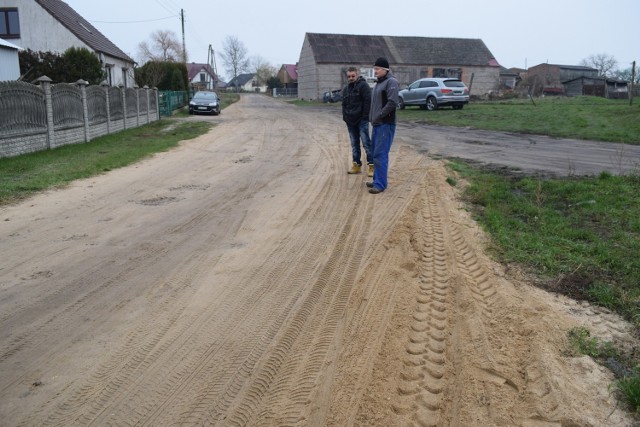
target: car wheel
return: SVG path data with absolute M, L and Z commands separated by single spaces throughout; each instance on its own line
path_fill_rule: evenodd
M 402 110 L 405 109 L 405 104 L 402 98 L 399 98 L 399 101 L 398 108 Z
M 427 98 L 426 105 L 427 110 L 432 111 L 437 110 L 438 106 L 438 104 L 436 98 L 432 96 L 431 96 Z

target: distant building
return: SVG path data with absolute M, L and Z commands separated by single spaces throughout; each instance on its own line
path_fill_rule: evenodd
M 389 60 L 392 72 L 403 88 L 419 78 L 430 77 L 454 77 L 463 80 L 471 89 L 472 95 L 484 95 L 499 88 L 500 65 L 481 39 L 436 38 L 359 35 L 307 33 L 304 39 L 298 64 L 298 97 L 304 99 L 322 99 L 322 94 L 328 90 L 343 88 L 346 83 L 346 69 L 350 66 L 359 67 L 361 73 L 372 85 L 374 81 L 373 65 L 377 57 L 384 56 Z
M 581 96 L 581 95 L 605 97 L 611 99 L 628 99 L 629 95 L 629 91 L 628 82 L 620 80 L 601 77 L 586 77 L 583 76 L 563 82 L 564 92 L 567 96 Z
M 500 75 L 500 89 L 505 89 L 514 90 L 520 80 L 520 75 L 518 71 L 513 69 L 508 69 L 504 67 L 501 67 L 499 77 Z
M 0 38 L 0 81 L 17 80 L 20 78 L 19 56 L 18 55 L 19 47 Z
M 298 78 L 297 65 L 291 64 L 283 64 L 278 72 L 277 77 L 282 84 L 284 88 L 297 88 L 298 84 Z
M 134 84 L 133 70 L 135 61 L 126 54 L 102 34 L 96 28 L 64 2 L 59 0 L 0 0 L 0 20 L 4 25 L 0 25 L 0 37 L 10 41 L 21 48 L 35 51 L 52 52 L 61 54 L 70 47 L 85 48 L 95 53 L 99 59 L 105 71 L 106 79 L 110 85 L 122 84 L 131 88 Z
M 255 92 L 266 93 L 267 89 L 267 85 L 260 85 L 257 80 L 256 74 L 252 73 L 248 73 L 246 74 L 242 74 L 236 77 L 227 83 L 226 88 L 227 92 L 228 91 Z
M 559 95 L 564 94 L 564 87 L 563 82 L 583 77 L 594 78 L 598 78 L 598 70 L 594 68 L 585 66 L 563 65 L 543 63 L 529 68 L 526 73 L 526 79 L 527 85 L 531 86 L 534 95 L 547 94 L 555 94 Z
M 188 79 L 192 88 L 195 90 L 215 90 L 218 86 L 218 78 L 211 66 L 208 64 L 191 63 L 187 65 Z

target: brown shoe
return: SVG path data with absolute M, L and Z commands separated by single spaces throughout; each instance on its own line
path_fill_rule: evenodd
M 374 165 L 371 163 L 369 163 L 368 166 L 368 177 L 373 177 L 374 171 Z
M 351 169 L 346 173 L 351 174 L 359 174 L 361 171 L 361 165 L 355 162 L 353 162 Z

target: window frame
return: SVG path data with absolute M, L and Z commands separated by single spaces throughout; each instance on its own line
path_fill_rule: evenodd
M 20 25 L 19 12 L 17 7 L 0 7 L 0 20 L 4 21 L 3 23 L 6 29 L 6 33 L 0 33 L 0 38 L 7 39 L 15 39 L 20 38 Z M 17 29 L 12 26 L 11 23 L 10 15 L 13 11 L 16 17 L 15 22 Z

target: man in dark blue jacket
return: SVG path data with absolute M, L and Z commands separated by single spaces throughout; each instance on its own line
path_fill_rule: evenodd
M 344 88 L 342 92 L 342 107 L 343 119 L 347 125 L 348 130 L 351 142 L 353 164 L 348 173 L 353 174 L 360 173 L 362 164 L 361 157 L 360 141 L 361 141 L 365 151 L 368 164 L 368 176 L 373 176 L 373 155 L 371 147 L 371 140 L 369 134 L 369 115 L 371 99 L 371 89 L 364 78 L 360 76 L 356 67 L 349 67 L 347 71 L 347 77 L 348 83 Z

